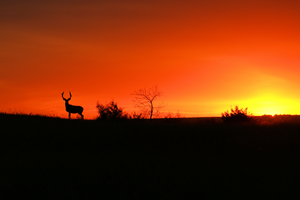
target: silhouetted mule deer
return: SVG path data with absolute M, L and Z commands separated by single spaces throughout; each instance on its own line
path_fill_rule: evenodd
M 85 117 L 82 115 L 83 109 L 83 107 L 79 106 L 70 105 L 68 101 L 70 100 L 72 96 L 71 93 L 72 92 L 69 92 L 70 96 L 68 99 L 65 99 L 63 95 L 64 95 L 64 91 L 62 94 L 63 101 L 64 100 L 65 100 L 65 104 L 66 110 L 69 114 L 69 120 L 71 117 L 71 113 L 79 113 L 77 114 L 81 115 L 82 119 Z

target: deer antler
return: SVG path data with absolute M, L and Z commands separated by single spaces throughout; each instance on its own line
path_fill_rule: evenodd
M 70 100 L 72 96 L 70 90 L 69 92 L 70 96 L 69 100 Z
M 63 95 L 64 95 L 64 91 L 62 94 L 63 101 L 64 100 L 66 100 Z

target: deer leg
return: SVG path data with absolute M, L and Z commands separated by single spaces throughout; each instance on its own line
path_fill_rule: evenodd
M 81 113 L 78 114 L 81 115 L 83 121 L 84 117 L 82 113 Z
M 71 119 L 71 113 L 69 111 L 69 119 Z

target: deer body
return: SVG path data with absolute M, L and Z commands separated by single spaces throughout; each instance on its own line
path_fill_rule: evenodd
M 62 96 L 63 100 L 65 100 L 65 106 L 66 110 L 69 114 L 69 120 L 71 117 L 71 113 L 78 113 L 82 118 L 83 119 L 84 117 L 82 113 L 83 111 L 83 107 L 79 106 L 76 106 L 69 104 L 69 100 L 70 100 L 72 96 L 70 91 L 70 97 L 69 99 L 65 99 L 63 96 L 64 92 L 63 91 Z

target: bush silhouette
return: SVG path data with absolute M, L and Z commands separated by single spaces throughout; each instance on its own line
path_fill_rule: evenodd
M 240 122 L 249 122 L 250 120 L 250 113 L 248 113 L 248 108 L 242 109 L 244 108 L 239 108 L 237 105 L 235 108 L 231 108 L 231 110 L 230 114 L 228 110 L 223 113 L 222 114 L 222 120 L 227 123 Z
M 123 108 L 119 108 L 115 102 L 113 101 L 111 101 L 111 102 L 105 105 L 98 102 L 97 103 L 96 107 L 98 110 L 99 116 L 96 118 L 99 120 L 115 120 L 124 119 L 128 119 L 128 115 L 123 112 Z
M 133 112 L 129 117 L 129 119 L 136 119 L 137 120 L 144 119 L 143 113 L 139 113 Z

